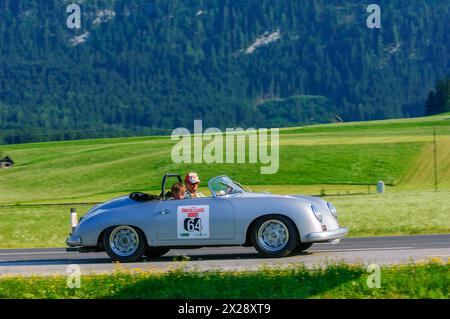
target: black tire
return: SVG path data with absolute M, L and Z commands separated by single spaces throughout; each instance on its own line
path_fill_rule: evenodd
M 162 256 L 167 253 L 170 249 L 168 248 L 149 247 L 147 247 L 145 251 L 144 255 L 149 258 L 157 258 Z
M 103 243 L 105 250 L 108 255 L 113 261 L 126 262 L 133 262 L 141 259 L 144 253 L 147 246 L 146 240 L 145 236 L 141 230 L 131 226 L 121 225 L 119 226 L 111 227 L 105 231 L 103 238 Z M 127 255 L 120 255 L 115 252 L 113 247 L 111 247 L 110 242 L 110 238 L 112 233 L 121 228 L 125 228 L 134 230 L 135 234 L 137 234 L 138 242 L 137 248 L 131 254 Z
M 265 257 L 274 258 L 285 257 L 292 253 L 295 249 L 299 239 L 298 233 L 296 227 L 291 220 L 283 216 L 277 215 L 269 215 L 263 217 L 256 221 L 251 231 L 251 237 L 252 243 L 255 248 L 261 255 Z M 266 249 L 263 245 L 258 239 L 258 235 L 260 228 L 271 220 L 282 224 L 287 231 L 288 238 L 286 243 L 277 250 L 270 250 Z
M 313 244 L 314 243 L 298 243 L 295 249 L 295 252 L 302 252 L 310 248 Z

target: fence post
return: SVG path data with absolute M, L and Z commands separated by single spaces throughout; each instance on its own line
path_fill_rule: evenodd
M 384 181 L 378 181 L 377 186 L 377 192 L 380 193 L 384 193 L 385 191 L 385 185 Z

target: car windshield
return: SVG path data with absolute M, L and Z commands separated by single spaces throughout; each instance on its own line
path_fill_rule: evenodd
M 217 197 L 220 196 L 235 194 L 244 192 L 244 190 L 236 183 L 232 181 L 229 177 L 225 176 L 220 176 L 210 180 L 209 185 L 209 187 L 213 195 Z

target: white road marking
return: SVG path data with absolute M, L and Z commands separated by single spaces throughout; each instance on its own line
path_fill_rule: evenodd
M 421 250 L 421 248 L 407 247 L 390 247 L 388 248 L 363 248 L 343 249 L 323 250 L 314 250 L 314 249 L 304 251 L 306 252 L 310 251 L 311 252 L 337 252 L 356 251 L 368 251 L 387 250 L 403 250 L 414 249 Z
M 316 249 L 306 250 L 312 252 L 335 252 L 356 251 L 365 251 L 388 250 L 397 250 L 410 249 L 414 249 L 414 247 L 389 247 L 385 248 L 380 246 L 379 248 L 365 248 L 333 249 L 327 250 L 323 249 L 315 250 Z M 79 254 L 78 252 L 56 251 L 52 251 L 48 252 L 10 252 L 12 253 L 5 252 L 1 252 L 0 255 L 8 256 L 17 255 L 41 255 L 64 254 L 68 254 L 66 255 L 75 254 Z M 226 249 L 223 249 L 223 251 L 214 250 L 215 253 L 226 253 Z M 197 252 L 207 253 L 206 249 L 205 251 L 196 250 Z M 233 250 L 232 253 L 239 253 Z M 415 249 L 420 249 L 419 247 Z M 182 253 L 185 254 L 185 251 Z
M 406 264 L 412 260 L 415 262 L 422 262 L 434 257 L 446 258 L 450 258 L 450 248 L 422 249 L 405 250 L 403 246 L 397 251 L 391 247 L 386 250 L 370 251 L 363 252 L 349 251 L 342 251 L 335 254 L 326 253 L 322 254 L 318 251 L 309 255 L 303 255 L 293 256 L 285 260 L 275 259 L 261 259 L 257 258 L 245 259 L 225 259 L 221 261 L 211 260 L 205 258 L 200 261 L 192 259 L 186 264 L 180 262 L 176 263 L 169 261 L 141 262 L 126 264 L 121 264 L 124 268 L 132 270 L 138 268 L 154 270 L 155 269 L 166 271 L 177 268 L 181 265 L 181 269 L 189 270 L 193 269 L 208 270 L 221 270 L 225 271 L 244 270 L 257 270 L 263 265 L 272 265 L 285 267 L 300 262 L 309 268 L 314 268 L 319 265 L 324 265 L 328 261 L 343 261 L 349 263 L 377 263 L 381 265 Z M 4 275 L 18 275 L 22 276 L 37 275 L 66 275 L 65 270 L 70 261 L 61 262 L 60 260 L 40 261 L 36 260 L 32 260 L 28 262 L 11 262 L 2 260 L 0 267 L 0 277 Z M 114 272 L 116 269 L 115 264 L 109 263 L 95 263 L 80 264 L 83 270 L 83 274 L 105 274 Z
M 52 254 L 69 254 L 73 252 L 60 251 L 56 251 L 54 252 L 28 252 L 4 253 L 0 253 L 0 255 L 35 255 Z M 74 253 L 76 253 L 75 251 Z

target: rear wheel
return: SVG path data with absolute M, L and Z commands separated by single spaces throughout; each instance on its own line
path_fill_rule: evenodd
M 131 226 L 122 225 L 120 226 L 112 227 L 106 230 L 103 239 L 103 244 L 108 255 L 113 261 L 128 262 L 132 262 L 138 260 L 143 256 L 146 246 L 145 236 L 142 231 Z
M 295 252 L 302 252 L 310 248 L 313 244 L 314 243 L 298 243 L 295 249 Z
M 298 241 L 298 234 L 295 225 L 286 217 L 275 215 L 269 215 L 258 220 L 255 224 L 252 230 L 252 242 L 257 251 L 262 255 L 266 257 L 285 257 L 294 251 L 295 248 Z
M 156 258 L 160 257 L 168 252 L 171 249 L 165 248 L 151 247 L 147 247 L 145 251 L 144 255 L 149 258 Z

